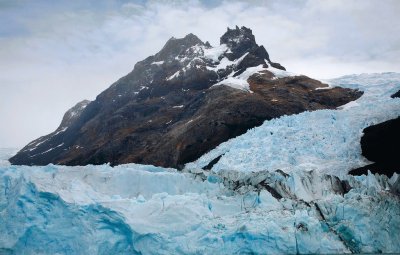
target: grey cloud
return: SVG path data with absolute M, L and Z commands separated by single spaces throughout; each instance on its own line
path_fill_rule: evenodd
M 318 78 L 327 78 L 350 73 L 392 71 L 400 71 L 400 27 L 397 16 L 400 11 L 400 2 L 396 0 L 324 0 L 280 1 L 276 0 L 260 1 L 112 1 L 57 1 L 53 4 L 43 1 L 13 1 L 0 3 L 0 22 L 9 26 L 0 28 L 0 117 L 2 121 L 0 128 L 0 147 L 11 146 L 22 146 L 31 140 L 54 130 L 67 109 L 82 99 L 94 99 L 96 95 L 116 80 L 130 71 L 136 62 L 157 52 L 171 36 L 182 37 L 191 32 L 215 45 L 219 43 L 219 36 L 225 32 L 227 26 L 242 25 L 252 28 L 259 44 L 265 45 L 273 60 L 280 62 L 293 72 L 301 73 Z

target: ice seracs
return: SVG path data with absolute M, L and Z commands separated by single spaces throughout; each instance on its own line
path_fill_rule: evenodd
M 392 253 L 399 252 L 399 234 L 397 230 L 400 220 L 398 213 L 400 202 L 397 194 L 399 177 L 395 176 L 390 179 L 384 176 L 370 174 L 358 177 L 348 176 L 341 178 L 310 171 L 287 174 L 281 171 L 270 172 L 214 171 L 191 170 L 186 173 L 156 167 L 131 164 L 112 168 L 108 165 L 77 167 L 56 166 L 52 165 L 42 167 L 12 166 L 0 168 L 0 230 L 2 234 L 0 241 L 0 251 L 11 251 L 15 253 L 31 252 L 44 254 L 87 253 L 151 254 L 160 251 L 166 254 L 179 253 L 233 254 L 246 252 L 257 253 L 355 253 L 375 252 Z
M 382 122 L 397 117 L 400 110 L 400 100 L 391 98 L 390 95 L 400 87 L 400 74 L 394 73 L 384 73 L 382 74 L 368 74 L 347 76 L 329 81 L 332 87 L 337 86 L 361 89 L 365 93 L 361 98 L 345 105 L 337 110 L 323 110 L 282 117 L 265 122 L 262 126 L 249 130 L 246 134 L 228 141 L 220 145 L 215 149 L 204 155 L 194 162 L 187 164 L 187 168 L 202 168 L 214 159 L 222 155 L 218 162 L 211 168 L 217 171 L 225 169 L 247 171 L 256 171 L 281 169 L 285 171 L 308 170 L 314 169 L 321 172 L 339 175 L 345 174 L 352 169 L 369 164 L 369 161 L 364 158 L 361 153 L 360 141 L 363 129 L 370 125 Z

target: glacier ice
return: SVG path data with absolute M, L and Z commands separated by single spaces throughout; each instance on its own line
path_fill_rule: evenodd
M 391 99 L 390 95 L 400 88 L 400 74 L 386 73 L 347 76 L 329 82 L 331 86 L 339 85 L 364 90 L 365 94 L 358 100 L 336 110 L 324 110 L 283 117 L 269 121 L 239 137 L 229 140 L 196 161 L 187 165 L 183 172 L 159 167 L 131 164 L 112 167 L 108 165 L 92 166 L 11 166 L 4 158 L 10 156 L 8 150 L 0 150 L 0 254 L 213 254 L 362 253 L 400 253 L 400 197 L 400 177 L 397 173 L 391 177 L 375 174 L 352 176 L 346 174 L 349 169 L 367 163 L 360 153 L 359 142 L 363 127 L 398 116 L 400 108 L 400 99 Z M 219 155 L 223 155 L 210 171 L 200 169 Z
M 14 179 L 5 177 L 2 184 L 2 189 L 0 229 L 0 254 L 8 254 L 121 254 L 133 254 L 138 251 L 133 250 L 132 241 L 135 234 L 119 214 L 97 204 L 82 206 L 67 203 L 55 194 L 43 191 L 38 191 L 34 185 L 21 178 Z
M 338 177 L 322 174 L 315 171 L 290 173 L 263 171 L 253 173 L 240 171 L 230 171 L 183 173 L 155 167 L 131 164 L 113 167 L 107 165 L 97 166 L 72 167 L 51 165 L 42 167 L 8 166 L 0 167 L 0 252 L 38 254 L 186 254 L 297 253 L 396 252 L 400 251 L 398 227 L 400 223 L 400 203 L 398 193 L 400 178 L 396 175 L 390 179 L 385 176 L 373 175 L 355 177 L 347 175 L 345 180 L 351 189 L 347 190 L 342 187 L 342 181 Z
M 346 174 L 349 170 L 363 166 L 369 163 L 361 154 L 360 140 L 364 128 L 399 116 L 400 110 L 400 99 L 391 99 L 391 95 L 400 89 L 400 73 L 383 73 L 381 74 L 373 74 L 351 75 L 328 81 L 331 87 L 338 86 L 359 89 L 365 92 L 363 96 L 357 100 L 349 103 L 336 110 L 321 110 L 283 117 L 264 122 L 262 126 L 251 129 L 245 134 L 221 144 L 215 149 L 204 155 L 194 162 L 186 164 L 186 168 L 201 168 L 217 157 L 222 156 L 212 169 L 216 171 L 226 169 L 242 171 L 256 171 L 281 169 L 287 172 L 298 170 L 302 171 L 315 169 L 321 172 L 333 174 L 340 176 Z

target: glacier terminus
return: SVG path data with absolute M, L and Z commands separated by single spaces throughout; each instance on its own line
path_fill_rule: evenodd
M 358 99 L 336 109 L 326 109 L 275 118 L 221 144 L 198 159 L 188 163 L 181 170 L 140 164 L 68 166 L 55 165 L 37 166 L 10 165 L 6 159 L 14 152 L 1 150 L 0 179 L 0 254 L 230 254 L 395 253 L 400 253 L 400 176 L 395 173 L 391 176 L 370 173 L 357 176 L 347 174 L 351 169 L 369 164 L 368 160 L 363 157 L 359 141 L 365 127 L 398 117 L 400 110 L 400 98 L 390 97 L 400 89 L 400 73 L 381 73 L 346 76 L 327 81 L 330 89 L 336 86 L 362 90 L 364 94 Z M 202 169 L 209 164 L 209 170 Z M 213 165 L 209 163 L 217 157 Z

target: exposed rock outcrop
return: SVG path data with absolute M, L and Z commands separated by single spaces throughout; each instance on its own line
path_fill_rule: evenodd
M 400 117 L 375 125 L 368 127 L 363 131 L 364 135 L 361 140 L 362 154 L 369 160 L 375 163 L 350 171 L 349 173 L 355 175 L 367 174 L 368 170 L 374 173 L 384 174 L 390 177 L 395 173 L 400 173 L 400 158 L 399 160 L 400 152 Z
M 400 98 L 400 90 L 398 91 L 392 95 L 390 96 L 393 98 Z
M 29 144 L 9 160 L 13 164 L 41 165 L 50 163 L 72 165 L 101 164 L 109 162 L 113 165 L 131 162 L 169 167 L 178 167 L 197 158 L 226 140 L 242 134 L 249 129 L 260 125 L 266 120 L 288 114 L 295 114 L 307 110 L 332 109 L 361 97 L 361 91 L 340 88 L 320 89 L 328 86 L 305 76 L 290 76 L 280 64 L 271 61 L 268 53 L 263 46 L 258 45 L 250 29 L 237 27 L 227 31 L 221 38 L 221 45 L 213 47 L 191 34 L 179 39 L 171 38 L 160 52 L 137 63 L 132 72 L 119 80 L 103 92 L 80 113 L 64 120 L 60 130 L 39 139 Z M 71 109 L 66 115 L 70 116 L 75 111 Z M 275 75 L 279 71 L 286 75 Z

